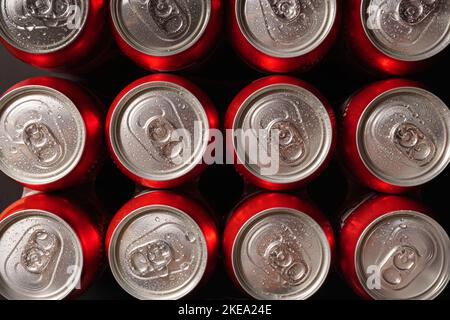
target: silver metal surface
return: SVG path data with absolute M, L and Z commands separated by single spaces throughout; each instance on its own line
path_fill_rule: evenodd
M 43 54 L 56 51 L 68 46 L 80 33 L 83 29 L 88 15 L 89 8 L 88 1 L 82 0 L 0 0 L 0 34 L 9 44 L 18 49 L 31 53 Z
M 244 224 L 239 231 L 233 244 L 232 253 L 233 270 L 242 288 L 251 296 L 257 299 L 306 299 L 316 292 L 324 282 L 329 270 L 331 262 L 331 252 L 325 233 L 317 223 L 307 215 L 299 211 L 287 208 L 273 208 L 259 213 Z
M 355 267 L 360 282 L 368 294 L 375 299 L 432 299 L 439 295 L 446 286 L 450 278 L 450 265 L 449 261 L 450 245 L 450 239 L 442 227 L 435 221 L 429 217 L 414 211 L 395 211 L 384 215 L 374 221 L 367 227 L 359 238 L 355 255 Z
M 176 54 L 186 50 L 196 43 L 204 32 L 209 22 L 211 11 L 211 0 L 111 0 L 111 9 L 114 26 L 124 40 L 133 48 L 143 53 L 155 56 L 167 56 Z
M 357 145 L 360 156 L 366 166 L 376 177 L 390 184 L 402 186 L 416 186 L 429 181 L 439 174 L 446 167 L 450 160 L 450 112 L 447 106 L 437 97 L 426 90 L 410 87 L 403 87 L 390 90 L 376 97 L 365 109 L 359 121 L 357 129 Z
M 8 299 L 61 299 L 67 296 L 79 283 L 83 266 L 83 257 L 81 245 L 78 238 L 72 228 L 63 220 L 50 212 L 35 210 L 24 210 L 10 216 L 0 222 L 0 294 Z
M 136 298 L 148 300 L 171 299 L 177 299 L 181 298 L 193 290 L 201 280 L 205 271 L 208 257 L 205 237 L 196 222 L 185 213 L 172 207 L 160 205 L 153 205 L 140 208 L 129 214 L 115 229 L 111 238 L 111 243 L 108 249 L 110 266 L 114 276 L 123 289 Z
M 295 57 L 303 55 L 313 50 L 322 43 L 332 29 L 336 16 L 336 0 L 237 0 L 235 9 L 238 23 L 242 33 L 253 46 L 264 53 L 277 57 Z
M 42 86 L 25 86 L 10 92 L 0 98 L 0 169 L 10 177 L 20 182 L 30 184 L 43 184 L 57 181 L 66 175 L 78 164 L 84 149 L 86 134 L 85 124 L 77 108 L 69 98 L 56 90 Z
M 405 61 L 417 61 L 426 59 L 435 55 L 449 45 L 450 41 L 450 1 L 446 0 L 363 0 L 361 7 L 361 17 L 365 31 L 372 43 L 381 51 L 385 54 L 394 58 Z
M 287 183 L 299 181 L 306 178 L 315 172 L 325 159 L 330 151 L 332 140 L 332 124 L 326 109 L 320 100 L 311 92 L 301 87 L 288 84 L 273 84 L 256 91 L 246 99 L 237 112 L 233 124 L 233 130 L 243 129 L 243 135 L 234 135 L 233 144 L 240 162 L 251 172 L 256 176 L 268 181 L 276 183 Z M 278 162 L 278 170 L 272 174 L 262 174 L 270 166 L 263 157 L 258 156 L 256 160 L 250 153 L 255 153 L 255 147 L 260 148 L 269 156 L 271 164 Z M 253 135 L 259 146 L 249 146 L 247 135 Z M 278 156 L 272 155 L 272 151 L 278 152 Z M 272 135 L 278 132 L 277 140 Z M 272 147 L 272 143 L 276 144 L 278 138 L 278 145 Z
M 206 149 L 209 137 L 209 123 L 205 112 L 201 104 L 195 96 L 184 88 L 173 83 L 165 82 L 149 82 L 135 88 L 126 94 L 118 104 L 113 113 L 110 124 L 110 139 L 115 153 L 124 166 L 139 177 L 159 181 L 166 181 L 182 176 L 191 170 L 201 159 Z

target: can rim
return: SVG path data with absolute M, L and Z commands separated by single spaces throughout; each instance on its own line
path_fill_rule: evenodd
M 330 34 L 336 21 L 337 15 L 337 4 L 336 0 L 325 0 L 328 2 L 332 2 L 330 6 L 330 12 L 326 19 L 328 23 L 325 27 L 321 29 L 326 31 L 323 32 L 313 40 L 309 42 L 313 44 L 304 49 L 295 51 L 288 52 L 284 53 L 276 50 L 272 50 L 261 44 L 257 43 L 257 39 L 250 37 L 251 32 L 247 32 L 244 28 L 244 23 L 242 22 L 246 20 L 242 17 L 243 13 L 238 8 L 243 6 L 246 0 L 236 0 L 235 3 L 234 13 L 236 17 L 237 24 L 241 33 L 248 42 L 256 49 L 267 55 L 277 58 L 296 58 L 307 54 L 313 51 L 321 45 Z
M 178 83 L 160 80 L 156 81 L 151 80 L 135 87 L 127 91 L 114 105 L 109 121 L 108 141 L 115 156 L 122 166 L 131 173 L 141 178 L 148 179 L 152 181 L 170 181 L 179 178 L 192 171 L 200 162 L 207 149 L 210 135 L 210 124 L 205 110 L 202 104 L 195 94 Z M 201 142 L 202 146 L 197 150 L 197 154 L 192 157 L 191 163 L 182 169 L 184 170 L 176 171 L 169 176 L 162 174 L 150 174 L 141 169 L 137 168 L 123 153 L 124 153 L 120 147 L 118 135 L 114 129 L 119 124 L 123 114 L 130 105 L 129 102 L 139 95 L 147 90 L 158 87 L 167 88 L 180 91 L 189 96 L 194 103 L 193 108 L 201 116 L 204 127 L 204 134 Z
M 71 235 L 71 237 L 75 244 L 75 250 L 77 253 L 79 264 L 76 269 L 76 274 L 73 282 L 69 285 L 59 294 L 49 297 L 36 297 L 19 294 L 15 296 L 6 294 L 2 291 L 1 295 L 9 300 L 23 299 L 32 300 L 43 300 L 41 299 L 58 300 L 63 299 L 69 295 L 74 290 L 81 279 L 84 266 L 84 260 L 82 246 L 80 241 L 74 229 L 65 221 L 57 215 L 49 211 L 38 209 L 25 209 L 13 213 L 0 221 L 0 236 L 4 229 L 14 224 L 15 221 L 24 219 L 30 215 L 26 214 L 31 214 L 36 216 L 40 216 L 52 219 L 63 226 Z M 0 285 L 0 291 L 10 286 Z M 3 283 L 1 276 L 0 278 L 0 283 Z
M 261 300 L 268 299 L 267 295 L 262 295 L 257 293 L 245 282 L 245 278 L 239 268 L 238 258 L 236 253 L 242 242 L 245 237 L 245 234 L 252 225 L 268 217 L 282 214 L 283 215 L 289 215 L 298 218 L 305 219 L 316 231 L 321 243 L 322 251 L 321 253 L 323 258 L 320 270 L 316 276 L 316 281 L 312 281 L 311 286 L 302 292 L 284 297 L 278 297 L 278 299 L 285 300 L 303 300 L 310 297 L 319 290 L 327 278 L 331 265 L 331 250 L 325 233 L 319 223 L 307 214 L 299 210 L 287 207 L 275 207 L 263 210 L 255 214 L 240 227 L 233 241 L 231 252 L 232 257 L 231 262 L 232 269 L 236 279 L 241 287 L 245 292 L 253 298 Z
M 400 61 L 411 62 L 417 62 L 425 60 L 437 55 L 450 45 L 450 23 L 447 29 L 447 35 L 443 35 L 440 39 L 446 38 L 445 40 L 441 41 L 437 44 L 430 50 L 428 50 L 428 53 L 423 53 L 418 55 L 410 56 L 398 54 L 392 51 L 390 51 L 377 44 L 376 40 L 370 35 L 367 29 L 364 17 L 365 17 L 365 10 L 364 8 L 368 1 L 373 1 L 371 0 L 362 0 L 360 8 L 360 17 L 364 32 L 366 36 L 374 47 L 382 53 L 389 57 Z
M 205 236 L 196 221 L 186 213 L 181 210 L 174 207 L 162 204 L 151 204 L 135 209 L 128 214 L 115 226 L 114 230 L 111 234 L 111 238 L 109 242 L 108 253 L 108 262 L 112 273 L 115 279 L 122 289 L 135 298 L 142 300 L 173 300 L 183 298 L 195 289 L 201 281 L 206 271 L 208 257 L 208 253 Z M 193 226 L 197 227 L 198 235 L 201 236 L 201 248 L 202 252 L 200 258 L 201 262 L 195 274 L 190 278 L 190 282 L 186 283 L 182 288 L 184 290 L 180 293 L 177 293 L 181 288 L 174 289 L 172 293 L 166 294 L 154 294 L 152 295 L 150 291 L 142 289 L 140 290 L 134 290 L 135 287 L 129 285 L 122 275 L 123 273 L 117 258 L 116 249 L 113 244 L 117 242 L 123 230 L 134 221 L 141 216 L 145 215 L 154 210 L 164 210 L 173 214 L 177 214 L 183 218 L 188 220 Z
M 70 164 L 59 170 L 59 174 L 50 173 L 46 179 L 39 178 L 29 178 L 25 179 L 9 171 L 7 164 L 6 166 L 0 157 L 0 170 L 10 178 L 23 184 L 38 185 L 52 183 L 61 179 L 70 174 L 79 163 L 80 162 L 86 146 L 87 132 L 86 125 L 82 116 L 76 105 L 74 103 L 67 95 L 53 88 L 41 85 L 25 85 L 9 91 L 0 97 L 0 117 L 9 103 L 20 96 L 26 96 L 30 91 L 34 92 L 48 94 L 59 99 L 64 102 L 66 107 L 69 106 L 70 110 L 74 119 L 78 123 L 80 131 L 80 141 L 75 152 L 75 156 Z
M 27 48 L 18 46 L 4 30 L 2 21 L 4 20 L 2 17 L 0 20 L 0 37 L 6 41 L 10 46 L 17 50 L 28 53 L 33 54 L 49 54 L 54 53 L 63 49 L 74 43 L 78 39 L 85 27 L 87 22 L 90 11 L 90 5 L 87 5 L 84 11 L 83 19 L 81 23 L 77 33 L 72 36 L 69 41 L 65 42 L 61 46 L 50 49 L 44 50 L 31 50 Z M 83 3 L 83 1 L 80 2 Z
M 387 218 L 397 215 L 408 215 L 419 218 L 427 222 L 435 228 L 436 232 L 439 232 L 441 243 L 447 244 L 448 249 L 450 246 L 450 239 L 448 235 L 440 224 L 430 217 L 420 212 L 412 210 L 395 210 L 386 213 L 378 217 L 369 224 L 363 231 L 359 237 L 356 244 L 356 249 L 354 257 L 354 263 L 356 275 L 361 286 L 370 297 L 374 299 L 393 299 L 391 298 L 384 298 L 374 294 L 370 289 L 366 288 L 366 283 L 363 276 L 364 270 L 361 270 L 360 266 L 358 263 L 361 253 L 361 247 L 367 233 L 373 229 L 374 227 Z M 420 300 L 418 299 L 429 300 L 435 299 L 446 287 L 450 280 L 450 259 L 446 259 L 445 264 L 441 269 L 441 273 L 438 280 L 435 281 L 437 288 L 430 287 L 423 293 L 408 299 Z
M 183 41 L 188 43 L 184 45 L 175 50 L 157 50 L 152 48 L 146 47 L 136 42 L 131 41 L 132 37 L 130 32 L 126 31 L 127 28 L 121 22 L 119 8 L 119 2 L 123 0 L 110 0 L 110 10 L 112 19 L 111 19 L 115 30 L 116 30 L 123 41 L 134 49 L 143 54 L 158 57 L 169 57 L 184 52 L 188 50 L 196 44 L 204 34 L 209 24 L 211 16 L 211 0 L 202 0 L 206 2 L 206 12 L 205 17 L 200 29 L 196 33 L 194 37 Z
M 442 152 L 440 158 L 433 166 L 424 173 L 413 179 L 407 179 L 397 180 L 388 177 L 378 170 L 378 171 L 371 167 L 368 161 L 368 157 L 364 157 L 365 153 L 364 132 L 363 128 L 366 126 L 366 122 L 372 113 L 376 108 L 378 102 L 384 98 L 385 96 L 397 93 L 407 93 L 409 92 L 419 94 L 433 98 L 437 102 L 448 109 L 445 104 L 440 98 L 429 91 L 418 87 L 410 86 L 403 86 L 390 89 L 378 95 L 369 102 L 362 112 L 357 124 L 355 136 L 358 155 L 367 170 L 378 179 L 388 184 L 404 187 L 415 187 L 426 183 L 430 181 L 440 174 L 447 166 L 450 162 L 450 118 L 447 119 L 447 123 L 445 137 L 447 141 L 445 144 L 445 148 Z
M 293 92 L 305 94 L 312 99 L 318 104 L 314 106 L 317 112 L 322 114 L 321 121 L 323 125 L 324 132 L 330 132 L 330 135 L 324 134 L 322 141 L 322 145 L 318 152 L 316 157 L 310 164 L 308 170 L 302 170 L 291 176 L 280 176 L 276 175 L 266 176 L 262 175 L 245 161 L 239 151 L 242 148 L 237 148 L 237 144 L 236 137 L 233 136 L 232 142 L 233 148 L 238 159 L 238 163 L 242 164 L 250 173 L 258 178 L 272 183 L 283 184 L 289 184 L 304 180 L 314 174 L 326 160 L 328 155 L 332 148 L 333 142 L 333 132 L 331 120 L 324 103 L 321 100 L 316 94 L 304 87 L 284 82 L 280 82 L 278 83 L 270 84 L 258 89 L 246 97 L 244 101 L 240 105 L 234 117 L 231 129 L 234 131 L 240 120 L 255 104 L 253 104 L 259 97 L 265 94 L 269 95 L 271 91 L 289 88 Z

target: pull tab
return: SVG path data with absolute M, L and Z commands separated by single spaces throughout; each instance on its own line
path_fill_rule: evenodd
M 58 249 L 58 239 L 54 234 L 50 233 L 42 229 L 40 229 L 33 232 L 30 237 L 21 255 L 21 264 L 28 272 L 36 274 L 40 274 L 46 270 L 50 263 L 55 257 L 55 254 Z
M 276 17 L 284 22 L 290 22 L 296 19 L 299 15 L 301 11 L 301 6 L 299 0 L 268 0 L 272 10 Z
M 413 124 L 409 123 L 401 123 L 395 130 L 393 137 L 394 143 L 399 151 L 410 159 L 416 162 L 421 166 L 423 166 L 430 162 L 434 157 L 436 151 L 436 147 L 432 140 L 429 139 L 418 127 Z
M 167 159 L 173 163 L 179 163 L 182 156 L 183 149 L 183 136 L 176 135 L 175 128 L 165 117 L 161 116 L 155 116 L 157 117 L 150 118 L 147 123 L 146 126 L 148 137 L 152 144 L 159 152 L 161 156 Z
M 423 21 L 437 8 L 439 1 L 437 0 L 402 0 L 399 5 L 398 10 L 399 15 L 402 20 L 403 21 L 411 25 L 419 24 Z
M 306 154 L 306 146 L 302 137 L 299 131 L 295 125 L 291 122 L 287 120 L 278 120 L 271 123 L 268 128 L 270 140 L 268 141 L 270 142 L 274 139 L 272 135 L 277 134 L 278 135 L 279 151 L 280 156 L 283 161 L 288 164 L 292 164 L 297 163 L 303 159 Z
M 23 141 L 32 155 L 36 157 L 40 165 L 44 167 L 49 167 L 53 165 L 59 161 L 62 157 L 63 153 L 63 149 L 51 131 L 47 126 L 42 123 L 31 123 L 26 125 L 23 131 L 22 135 Z
M 78 12 L 74 7 L 78 7 L 73 1 L 69 0 L 23 0 L 23 10 L 25 14 L 25 18 L 29 17 L 40 20 L 46 27 L 58 27 L 66 25 L 70 17 Z
M 172 248 L 168 243 L 162 240 L 157 240 L 134 250 L 130 253 L 129 260 L 132 272 L 137 276 L 143 278 L 153 277 L 156 272 L 164 273 L 161 275 L 168 275 L 168 267 L 172 260 Z
M 307 276 L 309 272 L 308 266 L 303 261 L 295 259 L 291 252 L 293 249 L 290 248 L 288 244 L 284 243 L 282 239 L 273 242 L 269 244 L 264 255 L 264 257 L 270 266 L 277 271 L 283 280 L 287 282 L 288 285 L 293 286 L 300 285 Z
M 418 261 L 421 257 L 415 247 L 402 245 L 398 247 L 392 254 L 388 259 L 388 262 L 382 266 L 382 277 L 385 282 L 391 286 L 395 287 L 398 289 L 404 288 L 411 281 L 418 265 Z

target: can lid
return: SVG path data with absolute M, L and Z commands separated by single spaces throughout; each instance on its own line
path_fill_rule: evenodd
M 19 0 L 0 0 L 0 35 L 12 46 L 25 52 L 41 54 L 53 52 L 61 49 L 69 45 L 79 35 L 83 28 L 87 19 L 89 8 L 89 2 L 80 0 L 33 0 L 29 1 Z
M 194 45 L 203 34 L 209 22 L 211 11 L 211 0 L 192 1 L 184 0 L 111 0 L 111 7 L 112 19 L 116 29 L 119 33 L 124 41 L 133 48 L 145 54 L 156 56 L 170 56 L 184 51 Z
M 321 44 L 331 31 L 335 21 L 337 8 L 336 0 L 316 0 L 312 1 L 300 0 L 237 0 L 235 9 L 238 24 L 243 34 L 250 43 L 256 48 L 262 52 L 271 56 L 283 58 L 296 57 L 309 53 Z
M 174 179 L 182 176 L 191 170 L 200 162 L 208 144 L 209 134 L 209 122 L 205 111 L 199 100 L 188 90 L 174 83 L 157 81 L 145 83 L 134 88 L 125 94 L 115 107 L 111 117 L 109 138 L 113 149 L 120 162 L 131 172 L 140 177 L 156 181 L 165 181 Z
M 331 148 L 333 132 L 331 121 L 328 113 L 322 102 L 311 92 L 299 86 L 279 83 L 267 86 L 255 92 L 246 99 L 240 107 L 234 119 L 233 126 L 234 133 L 233 138 L 234 149 L 240 162 L 254 175 L 262 179 L 275 183 L 288 183 L 300 181 L 306 178 L 316 171 L 325 160 Z
M 356 139 L 359 153 L 365 165 L 376 177 L 389 184 L 407 187 L 419 185 L 429 181 L 439 174 L 447 165 L 450 160 L 450 112 L 448 108 L 438 97 L 423 89 L 415 87 L 401 87 L 384 92 L 375 98 L 365 109 L 358 123 Z
M 242 287 L 249 295 L 257 299 L 306 299 L 316 292 L 326 279 L 331 263 L 331 252 L 326 235 L 318 223 L 303 212 L 288 208 L 272 208 L 263 211 L 254 216 L 241 227 L 234 241 L 232 251 L 232 262 L 234 274 Z
M 28 184 L 43 184 L 56 181 L 64 177 L 78 164 L 84 149 L 86 134 L 85 124 L 77 108 L 69 98 L 60 92 L 48 87 L 31 85 L 18 88 L 9 92 L 0 98 L 0 169 L 6 174 L 17 181 Z
M 367 226 L 359 238 L 355 255 L 355 269 L 360 282 L 367 293 L 375 299 L 432 299 L 439 295 L 446 286 L 450 278 L 450 264 L 449 260 L 450 240 L 443 228 L 431 218 L 419 212 L 406 210 L 400 210 L 391 212 L 380 217 Z
M 74 230 L 63 220 L 51 212 L 36 210 L 24 210 L 15 213 L 0 221 L 0 294 L 8 299 L 20 300 L 39 299 L 62 299 L 72 292 L 79 283 L 83 266 L 83 256 L 81 244 Z
M 363 0 L 361 6 L 361 17 L 364 28 L 371 42 L 383 53 L 396 59 L 406 61 L 419 61 L 432 57 L 449 45 L 450 41 L 450 3 L 447 1 L 435 0 Z
M 150 205 L 138 209 L 132 212 L 121 221 L 113 232 L 108 250 L 109 262 L 113 275 L 122 288 L 134 297 L 145 300 L 175 299 L 182 298 L 194 289 L 202 278 L 206 268 L 208 256 L 205 237 L 197 223 L 187 214 L 173 207 L 162 205 Z

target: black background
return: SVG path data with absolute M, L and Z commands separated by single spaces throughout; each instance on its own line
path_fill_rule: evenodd
M 236 93 L 251 81 L 264 76 L 245 65 L 239 60 L 226 42 L 222 41 L 209 61 L 198 70 L 176 73 L 188 78 L 201 87 L 214 101 L 222 119 L 228 105 Z M 348 59 L 337 44 L 323 62 L 311 71 L 297 76 L 311 83 L 319 89 L 330 102 L 337 113 L 340 105 L 351 93 L 378 78 L 355 69 L 347 63 Z M 256 192 L 255 188 L 245 185 L 230 165 L 213 165 L 206 170 L 195 184 L 196 189 L 210 206 L 219 223 L 219 229 L 223 230 L 224 220 L 229 212 L 245 194 Z M 93 91 L 108 105 L 118 92 L 131 81 L 150 73 L 137 67 L 125 58 L 119 55 L 112 63 L 90 75 L 74 79 Z M 315 203 L 334 221 L 343 205 L 347 190 L 346 178 L 334 160 L 325 172 L 315 181 L 308 186 L 306 191 Z M 132 196 L 134 187 L 108 160 L 97 182 L 97 191 L 106 199 L 117 199 L 112 205 L 116 209 Z M 418 197 L 436 209 L 444 227 L 449 230 L 450 214 L 447 201 L 449 174 L 448 168 L 443 174 L 419 191 L 409 196 Z M 11 56 L 4 48 L 0 46 L 0 93 L 19 81 L 30 77 L 55 74 L 29 66 Z M 232 286 L 219 260 L 217 268 L 208 284 L 189 297 L 196 299 L 244 299 L 245 297 Z M 423 74 L 410 77 L 425 83 L 434 92 L 450 106 L 450 56 L 447 52 L 443 60 Z M 95 284 L 83 294 L 79 299 L 132 299 L 116 284 L 107 267 Z M 328 280 L 312 298 L 313 300 L 330 299 L 358 299 L 340 277 L 337 271 L 332 271 Z M 0 211 L 20 197 L 22 190 L 19 185 L 0 173 Z M 438 299 L 450 299 L 450 291 L 448 287 Z M 190 192 L 193 188 L 183 187 L 178 192 Z M 303 190 L 295 190 L 291 192 L 298 195 Z M 73 78 L 66 75 L 57 76 Z

